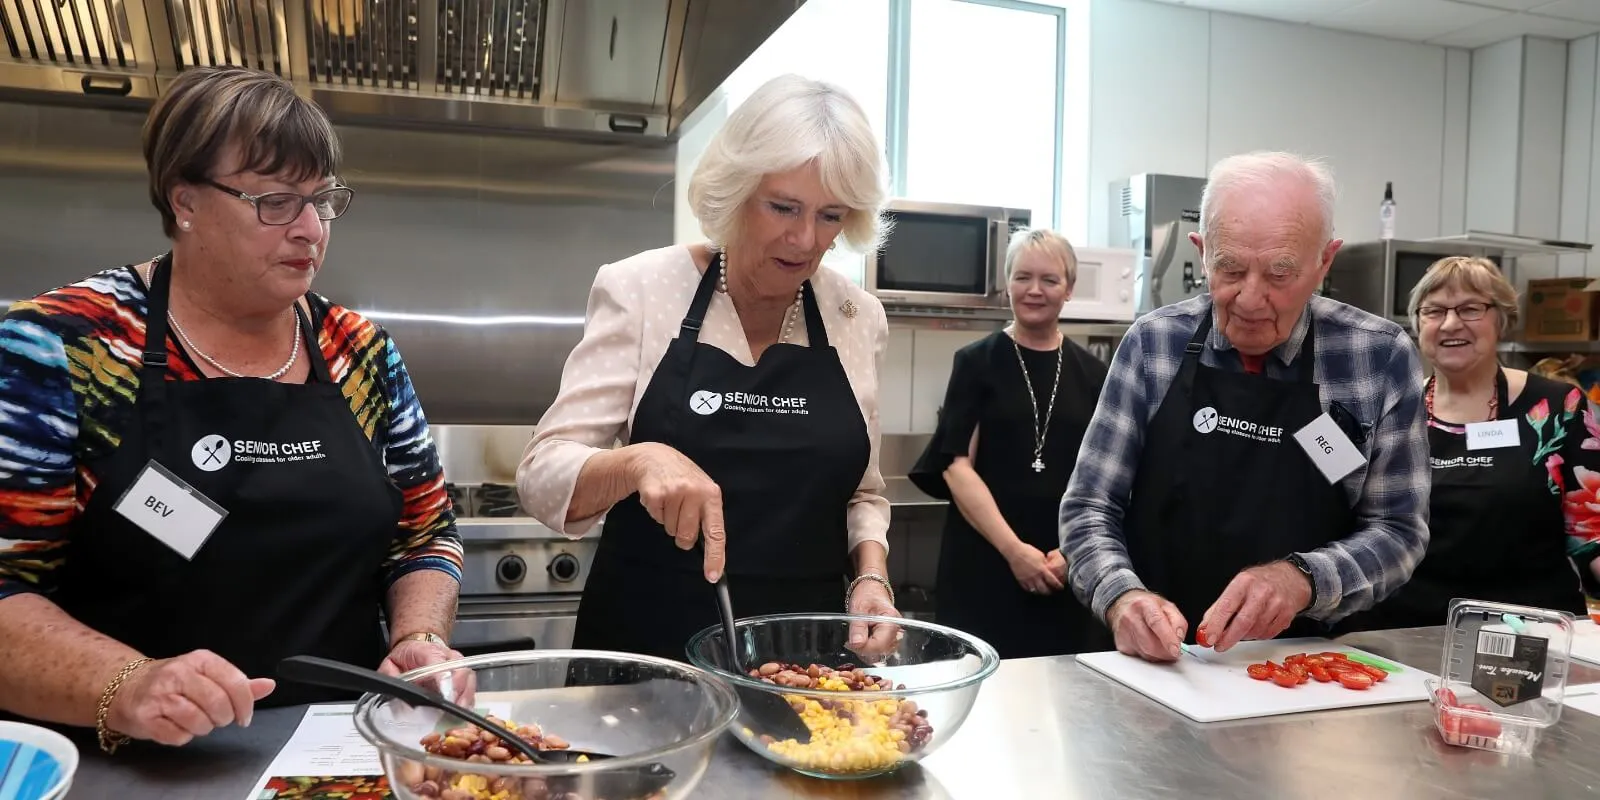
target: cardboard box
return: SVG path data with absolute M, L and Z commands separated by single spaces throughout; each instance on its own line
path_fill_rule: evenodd
M 1584 341 L 1596 339 L 1600 329 L 1600 293 L 1590 288 L 1595 282 L 1587 278 L 1557 278 L 1528 281 L 1526 292 L 1526 306 L 1523 325 L 1522 340 L 1527 341 Z

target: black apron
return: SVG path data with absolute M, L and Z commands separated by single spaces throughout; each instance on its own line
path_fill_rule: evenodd
M 1497 374 L 1499 419 L 1518 419 L 1520 443 L 1515 447 L 1467 450 L 1465 436 L 1428 426 L 1432 482 L 1428 549 L 1408 582 L 1375 608 L 1340 622 L 1340 632 L 1445 625 L 1450 601 L 1459 597 L 1570 611 L 1581 618 L 1587 613 L 1579 578 L 1565 552 L 1564 520 L 1559 498 L 1552 496 L 1544 464 L 1535 460 L 1538 444 L 1520 419 L 1523 412 L 1512 408 L 1504 371 Z
M 836 350 L 830 345 L 810 282 L 803 284 L 803 303 L 810 347 L 781 343 L 768 347 L 752 368 L 697 338 L 721 270 L 715 260 L 705 271 L 679 333 L 669 346 L 636 408 L 630 441 L 666 443 L 686 456 L 721 487 L 726 532 L 726 572 L 731 598 L 739 617 L 786 612 L 842 612 L 849 562 L 846 512 L 871 456 L 866 424 Z M 594 564 L 579 605 L 574 647 L 626 651 L 685 661 L 688 638 L 719 620 L 713 588 L 704 578 L 702 550 L 681 551 L 633 494 L 616 504 L 607 514 Z
M 401 517 L 402 497 L 330 374 L 310 321 L 294 307 L 313 378 L 301 386 L 254 378 L 167 379 L 170 255 L 155 261 L 148 298 L 147 335 L 133 424 L 116 450 L 89 466 L 99 484 L 71 529 L 71 547 L 54 601 L 79 621 L 154 658 L 174 657 L 201 648 L 215 652 L 251 677 L 274 677 L 281 658 L 309 653 L 376 669 L 388 651 L 379 623 L 384 591 L 382 572 Z M 189 560 L 119 514 L 114 507 L 152 459 L 226 510 L 228 514 Z M 275 706 L 353 698 L 354 694 L 281 683 L 260 705 Z M 216 448 L 218 434 L 230 445 Z
M 1262 375 L 1231 372 L 1200 364 L 1200 355 L 1213 325 L 1210 307 L 1186 349 L 1180 368 L 1146 431 L 1124 529 L 1133 569 L 1149 589 L 1175 604 L 1187 622 L 1186 641 L 1192 643 L 1203 616 L 1241 570 L 1317 548 L 1353 533 L 1356 518 L 1340 486 L 1330 483 L 1292 435 L 1324 413 L 1314 378 L 1315 319 L 1311 320 L 1296 364 L 1297 380 L 1281 381 Z M 1300 616 L 1281 636 L 1317 636 L 1326 634 L 1324 625 Z M 1256 424 L 1256 436 L 1234 434 L 1228 420 Z

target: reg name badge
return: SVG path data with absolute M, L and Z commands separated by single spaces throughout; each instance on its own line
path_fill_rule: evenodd
M 190 561 L 228 514 L 225 510 L 152 458 L 113 507 L 115 511 L 186 559 Z
M 1328 413 L 1324 413 L 1293 435 L 1295 439 L 1330 483 L 1335 483 L 1366 463 L 1364 456 L 1339 427 Z

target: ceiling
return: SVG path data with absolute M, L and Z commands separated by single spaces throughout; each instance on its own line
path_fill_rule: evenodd
M 1600 32 L 1600 0 L 1155 0 L 1159 2 L 1438 45 L 1474 48 L 1525 35 L 1571 40 Z

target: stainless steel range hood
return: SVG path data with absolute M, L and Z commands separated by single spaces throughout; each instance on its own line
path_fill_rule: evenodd
M 267 70 L 293 80 L 340 122 L 526 130 L 628 139 L 671 138 L 685 117 L 805 0 L 0 0 L 0 96 L 29 100 L 113 104 L 148 102 L 184 69 L 198 65 L 236 64 Z

